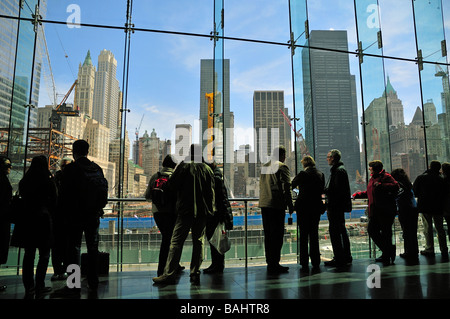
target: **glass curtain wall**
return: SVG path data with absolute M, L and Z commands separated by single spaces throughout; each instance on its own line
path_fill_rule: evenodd
M 153 1 L 81 1 L 71 4 L 55 0 L 4 0 L 0 6 L 1 37 L 9 40 L 1 48 L 2 58 L 1 71 L 1 151 L 12 158 L 13 168 L 10 178 L 15 187 L 26 169 L 26 162 L 36 155 L 44 154 L 51 158 L 51 172 L 59 170 L 59 159 L 71 155 L 71 145 L 75 139 L 87 139 L 91 145 L 90 158 L 102 167 L 109 182 L 111 200 L 101 221 L 101 250 L 110 252 L 112 264 L 155 268 L 161 239 L 152 211 L 152 204 L 143 198 L 149 178 L 161 168 L 162 161 L 167 154 L 174 154 L 179 163 L 187 154 L 191 143 L 202 143 L 206 158 L 215 160 L 221 166 L 230 195 L 235 218 L 235 228 L 231 233 L 234 246 L 226 256 L 228 264 L 260 263 L 264 257 L 262 225 L 259 207 L 258 167 L 268 153 L 257 143 L 271 140 L 267 133 L 275 129 L 281 142 L 287 146 L 292 177 L 301 170 L 300 159 L 307 154 L 313 155 L 324 174 L 330 174 L 325 155 L 332 148 L 341 148 L 353 191 L 365 189 L 368 178 L 367 162 L 381 158 L 387 171 L 403 166 L 413 181 L 432 160 L 450 161 L 449 120 L 450 96 L 445 28 L 449 20 L 450 5 L 439 0 L 362 0 L 346 1 L 324 0 L 291 0 L 287 2 L 220 0 L 198 3 L 187 0 Z M 354 202 L 354 210 L 347 217 L 355 257 L 368 257 L 367 235 L 364 223 L 364 202 Z M 298 254 L 296 226 L 286 225 L 283 260 L 294 260 Z M 320 234 L 323 258 L 332 257 L 326 215 L 322 216 Z M 8 265 L 19 265 L 18 250 L 12 247 Z M 191 247 L 188 239 L 182 261 L 189 263 Z M 58 106 L 69 112 L 55 119 L 51 117 Z M 209 248 L 205 244 L 206 264 L 209 259 Z M 206 132 L 208 127 L 215 128 L 210 137 Z M 70 116 L 70 111 L 78 111 L 79 116 Z

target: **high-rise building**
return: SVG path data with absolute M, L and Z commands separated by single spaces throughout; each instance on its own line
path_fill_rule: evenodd
M 272 154 L 273 149 L 277 146 L 285 146 L 288 159 L 292 151 L 291 128 L 290 130 L 288 109 L 285 108 L 284 91 L 255 91 L 253 97 L 253 123 L 256 134 L 255 141 L 255 150 L 258 163 L 256 167 L 256 176 L 259 176 L 260 164 L 267 162 Z M 289 165 L 289 160 L 286 161 L 291 170 L 293 165 Z
M 214 59 L 202 59 L 200 67 L 200 121 L 201 123 L 200 142 L 204 151 L 207 146 L 208 142 L 204 134 L 208 127 L 208 101 L 206 94 L 216 93 L 214 109 L 214 127 L 222 131 L 223 139 L 216 139 L 215 158 L 216 162 L 223 165 L 223 173 L 226 184 L 232 188 L 234 175 L 233 170 L 234 144 L 234 135 L 227 136 L 227 128 L 234 128 L 234 123 L 233 116 L 230 110 L 230 59 L 225 59 L 216 65 L 221 66 L 220 70 L 214 70 Z
M 85 114 L 92 118 L 93 114 L 94 93 L 95 83 L 96 69 L 91 60 L 90 51 L 88 51 L 83 64 L 79 63 L 76 96 L 75 98 L 76 104 L 80 112 Z
M 44 33 L 42 27 L 34 29 L 32 24 L 28 22 L 21 22 L 16 19 L 0 19 L 0 38 L 2 39 L 0 47 L 0 128 L 9 128 L 11 122 L 11 128 L 17 128 L 26 126 L 27 118 L 25 105 L 29 104 L 38 107 L 44 51 L 43 41 Z M 17 17 L 20 15 L 25 18 L 29 18 L 30 12 L 26 11 L 19 13 L 21 5 L 19 0 L 5 0 L 0 2 L 0 15 Z M 30 114 L 29 122 L 31 127 L 36 127 L 37 115 L 37 110 L 32 108 Z M 40 1 L 39 14 L 45 19 L 47 3 L 46 0 Z M 17 33 L 20 29 L 21 40 L 17 46 Z M 36 39 L 36 55 L 33 52 L 35 37 Z M 33 56 L 35 57 L 34 64 L 34 69 L 31 69 Z M 18 65 L 22 65 L 18 70 L 14 67 Z M 32 80 L 30 88 L 31 77 Z
M 175 131 L 175 151 L 174 155 L 179 162 L 189 155 L 190 147 L 192 143 L 192 126 L 189 124 L 176 124 Z
M 347 31 L 318 31 L 312 30 L 308 41 L 310 46 L 330 49 L 332 50 L 315 50 L 306 48 L 302 50 L 305 115 L 305 126 L 304 135 L 306 144 L 311 154 L 315 159 L 318 169 L 322 170 L 328 177 L 329 168 L 326 158 L 328 152 L 332 149 L 339 149 L 342 154 L 342 160 L 348 172 L 350 181 L 355 181 L 357 172 L 361 172 L 359 141 L 359 131 L 357 110 L 355 77 L 350 72 L 349 58 L 348 54 L 340 53 L 336 50 L 348 51 Z
M 95 75 L 94 101 L 93 106 L 93 118 L 110 129 L 110 140 L 116 138 L 120 131 L 119 126 L 119 112 L 121 104 L 119 83 L 116 77 L 117 62 L 112 53 L 104 48 L 101 52 L 98 58 L 98 64 L 97 71 Z

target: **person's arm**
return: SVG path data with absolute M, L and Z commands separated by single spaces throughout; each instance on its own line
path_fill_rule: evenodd
M 280 178 L 283 195 L 284 200 L 289 209 L 289 212 L 291 215 L 294 210 L 294 206 L 293 206 L 291 190 L 290 173 L 289 169 L 287 165 L 281 165 L 279 169 L 280 171 Z

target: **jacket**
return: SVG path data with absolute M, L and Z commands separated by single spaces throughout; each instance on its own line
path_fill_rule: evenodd
M 443 215 L 443 210 L 445 191 L 445 183 L 443 177 L 437 172 L 427 170 L 422 174 L 417 177 L 413 184 L 414 193 L 417 197 L 417 201 L 418 209 L 420 213 L 439 215 Z
M 320 171 L 313 167 L 309 167 L 302 171 L 293 179 L 292 184 L 293 189 L 297 187 L 299 188 L 299 191 L 297 199 L 295 203 L 295 209 L 298 214 L 307 214 L 316 213 L 320 215 L 324 212 L 324 207 L 322 199 L 322 194 L 324 193 L 325 181 L 324 174 Z
M 292 199 L 291 189 L 290 172 L 288 166 L 281 162 L 277 161 L 273 163 L 270 161 L 262 166 L 259 186 L 260 192 L 259 207 L 266 208 L 271 208 L 283 210 L 289 209 L 290 213 L 292 213 L 294 209 Z
M 151 193 L 152 187 L 157 178 L 158 178 L 159 174 L 168 176 L 169 180 L 172 175 L 175 169 L 167 167 L 163 167 L 161 171 L 152 175 L 149 182 L 144 196 L 147 200 L 151 200 Z M 161 211 L 163 212 L 174 211 L 175 207 L 169 205 L 168 207 L 164 207 Z M 152 213 L 155 213 L 160 212 L 154 203 L 152 206 Z
M 325 189 L 327 209 L 331 211 L 342 212 L 351 212 L 352 210 L 351 194 L 349 180 L 347 172 L 342 162 L 338 162 L 331 167 L 330 170 L 331 173 L 327 184 Z
M 23 199 L 26 211 L 20 220 L 15 226 L 11 241 L 11 245 L 17 247 L 28 248 L 51 247 L 53 244 L 53 229 L 52 212 L 56 209 L 57 199 L 57 192 L 56 185 L 52 176 L 44 177 L 29 176 L 25 175 L 23 179 L 19 182 L 19 192 Z
M 227 189 L 223 180 L 223 176 L 221 171 L 217 166 L 213 171 L 214 175 L 215 185 L 215 205 L 217 214 L 219 218 L 218 219 L 224 222 L 226 230 L 233 230 L 233 218 L 232 209 L 228 197 L 228 193 Z
M 381 216 L 390 218 L 395 216 L 397 211 L 396 198 L 399 188 L 398 182 L 388 173 L 384 169 L 381 172 L 372 174 L 371 178 L 368 183 L 367 190 L 353 194 L 353 198 L 368 198 L 368 217 Z
M 86 180 L 84 176 L 84 170 L 99 170 L 103 173 L 101 167 L 86 157 L 81 157 L 66 166 L 62 172 L 61 183 L 61 191 L 60 198 L 62 205 L 62 209 L 64 216 L 71 220 L 80 220 L 81 215 L 83 219 L 88 218 L 91 216 L 100 217 L 98 214 L 93 214 L 87 210 L 87 193 Z
M 214 215 L 215 207 L 215 186 L 214 175 L 210 167 L 201 162 L 199 163 L 193 161 L 189 162 L 182 162 L 178 165 L 168 183 L 168 188 L 176 193 L 176 211 L 178 215 L 191 214 L 195 216 L 201 216 Z

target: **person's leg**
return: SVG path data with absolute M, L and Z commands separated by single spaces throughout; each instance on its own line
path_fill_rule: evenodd
M 444 221 L 443 215 L 433 215 L 432 217 L 434 225 L 436 229 L 441 255 L 445 258 L 446 257 L 448 257 L 448 253 L 447 238 L 443 224 L 443 219 Z
M 424 229 L 423 231 L 425 239 L 425 248 L 423 252 L 421 253 L 430 254 L 434 254 L 434 241 L 433 226 L 432 219 L 431 215 L 427 214 L 422 214 L 422 220 Z
M 34 262 L 35 258 L 36 248 L 32 247 L 28 248 L 24 248 L 24 255 L 22 263 L 22 281 L 24 285 L 24 287 L 27 293 L 31 292 L 35 287 L 34 278 Z
M 190 270 L 191 282 L 198 283 L 200 273 L 200 269 L 203 259 L 203 249 L 205 233 L 206 221 L 206 216 L 197 216 L 194 220 L 192 227 L 192 231 L 191 233 L 193 245 L 192 255 L 191 259 Z
M 98 272 L 98 267 L 99 253 L 98 249 L 99 239 L 99 219 L 95 217 L 86 221 L 86 224 L 84 225 L 84 229 L 88 258 L 88 267 L 87 276 L 89 288 L 93 289 L 97 289 L 99 281 Z
M 173 278 L 176 274 L 179 264 L 181 257 L 183 246 L 191 228 L 193 221 L 193 215 L 178 215 L 177 218 L 171 239 L 171 242 L 167 260 L 163 275 L 156 277 L 162 279 L 169 278 Z
M 41 247 L 37 250 L 39 250 L 39 254 L 38 263 L 36 269 L 36 275 L 35 279 L 36 287 L 36 291 L 43 290 L 45 287 L 45 279 L 49 262 L 50 254 L 50 248 L 48 247 Z

